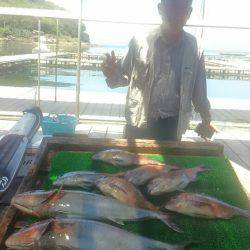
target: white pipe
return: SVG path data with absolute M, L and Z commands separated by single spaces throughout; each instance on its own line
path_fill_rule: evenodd
M 56 55 L 55 70 L 55 102 L 57 102 L 57 91 L 58 75 L 58 57 L 59 41 L 59 20 L 57 19 L 56 21 L 57 25 L 57 29 L 56 44 Z
M 40 70 L 41 54 L 41 21 L 42 20 L 38 19 L 38 75 L 37 90 L 37 95 L 38 105 L 40 108 Z
M 82 22 L 82 18 L 83 4 L 83 0 L 81 0 L 80 15 L 78 22 L 78 52 L 77 69 L 77 73 L 76 78 L 77 76 L 76 89 L 76 116 L 79 117 L 80 111 L 80 89 L 81 71 L 81 40 Z

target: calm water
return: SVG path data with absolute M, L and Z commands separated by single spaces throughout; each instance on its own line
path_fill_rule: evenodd
M 208 96 L 211 98 L 250 99 L 250 81 L 218 80 L 208 80 Z M 122 88 L 111 89 L 107 87 L 103 73 L 98 71 L 81 70 L 81 91 L 88 92 L 103 92 L 126 93 L 127 89 L 126 87 Z M 9 86 L 32 86 L 36 85 L 37 75 L 36 65 L 31 66 L 23 65 L 19 72 L 13 73 L 7 73 L 3 75 L 0 75 L 0 85 Z M 0 55 L 19 54 L 31 53 L 32 49 L 36 45 L 25 43 L 17 43 L 9 41 L 6 43 L 0 42 Z M 58 81 L 57 86 L 66 89 L 75 89 L 76 77 L 76 71 L 72 69 L 58 69 Z M 55 82 L 54 69 L 44 69 L 41 73 L 41 86 L 55 86 Z M 121 47 L 106 46 L 104 47 L 89 48 L 89 53 L 98 53 L 102 54 L 113 49 L 119 54 L 124 54 L 127 46 Z
M 207 80 L 208 90 L 208 96 L 211 98 L 219 98 L 242 99 L 250 99 L 250 81 L 220 80 Z M 108 88 L 106 84 L 104 75 L 99 71 L 81 70 L 81 91 L 86 92 L 105 92 L 122 93 L 126 93 L 127 87 L 112 89 Z M 22 71 L 14 74 L 8 74 L 0 77 L 0 85 L 17 86 L 32 86 L 36 85 L 37 78 L 35 69 L 31 70 L 29 67 Z M 58 69 L 58 86 L 64 89 L 75 89 L 76 77 L 75 78 L 76 71 L 71 69 Z M 41 86 L 55 86 L 55 78 L 54 74 L 42 72 L 41 79 Z

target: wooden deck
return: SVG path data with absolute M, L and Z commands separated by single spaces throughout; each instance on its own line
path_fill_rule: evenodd
M 103 120 L 112 120 L 125 121 L 125 104 L 105 103 L 94 103 L 80 102 L 80 116 L 82 119 Z M 250 124 L 250 110 L 223 109 L 213 109 L 211 110 L 213 121 L 223 123 L 233 123 L 237 124 L 244 125 Z M 10 98 L 0 98 L 0 115 L 6 114 L 21 115 L 22 111 L 31 107 L 35 105 L 35 101 L 33 100 Z M 75 114 L 75 102 L 65 102 L 61 101 L 57 102 L 51 101 L 41 101 L 41 108 L 44 113 L 57 114 Z M 200 119 L 199 115 L 193 113 L 193 121 L 199 121 Z

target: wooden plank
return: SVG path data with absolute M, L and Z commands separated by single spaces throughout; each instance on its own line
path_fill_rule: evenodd
M 89 130 L 88 135 L 89 136 L 93 128 L 93 125 L 92 125 Z
M 250 123 L 250 111 L 248 110 L 240 110 L 239 113 L 240 116 L 242 121 L 244 122 L 242 123 Z
M 223 140 L 223 144 L 228 146 L 227 147 L 231 149 L 229 151 L 231 159 L 243 166 L 249 169 L 250 169 L 250 156 L 248 148 L 243 145 L 240 141 L 232 140 Z
M 62 109 L 61 114 L 69 114 L 70 113 L 72 109 L 71 104 L 70 102 L 64 102 L 63 111 Z
M 94 106 L 96 104 L 91 103 L 90 102 L 88 106 L 87 106 L 85 111 L 83 115 L 85 116 L 89 115 L 88 116 L 93 114 Z
M 92 128 L 92 129 L 88 136 L 90 138 L 105 138 L 107 133 L 108 127 L 107 125 L 94 125 Z
M 76 138 L 72 138 L 56 137 L 48 138 L 50 146 L 54 146 L 50 149 L 56 150 L 58 145 L 62 145 L 67 150 L 93 150 L 93 151 L 111 148 L 115 147 L 139 153 L 149 153 L 181 155 L 198 155 L 215 156 L 219 156 L 223 155 L 223 145 L 214 143 L 198 142 L 194 143 L 190 142 L 160 142 L 152 140 L 131 140 L 123 139 L 119 140 L 113 139 L 91 139 L 81 138 L 81 135 Z
M 76 128 L 76 133 L 81 134 L 83 134 L 88 135 L 90 132 L 93 126 L 90 124 L 78 124 Z
M 119 117 L 122 118 L 126 117 L 125 116 L 125 106 L 126 105 L 122 104 L 120 106 L 120 113 Z
M 243 189 L 247 195 L 249 200 L 250 200 L 250 181 L 249 170 L 245 169 L 245 168 L 238 164 L 233 161 L 230 161 L 231 164 L 241 184 Z
M 112 104 L 110 105 L 109 116 L 112 116 L 113 108 L 114 108 L 114 104 Z
M 229 117 L 226 115 L 225 116 L 225 112 L 223 110 L 217 109 L 213 109 L 212 111 L 211 109 L 212 120 L 214 121 L 218 121 L 227 122 Z
M 108 117 L 110 113 L 111 108 L 111 104 L 105 103 L 103 106 L 102 115 L 106 117 Z
M 245 141 L 241 140 L 240 142 L 248 148 L 249 151 L 250 149 L 250 141 Z M 249 152 L 250 154 L 250 151 Z
M 230 110 L 231 120 L 232 122 L 239 123 L 243 123 L 245 122 L 242 116 L 241 115 L 241 111 L 239 110 Z
M 227 110 L 223 109 L 222 111 L 224 114 L 226 123 L 227 122 L 232 122 L 237 119 L 235 117 L 234 115 L 234 111 L 233 113 L 232 110 Z
M 114 104 L 112 105 L 112 109 L 111 113 L 113 117 L 119 117 L 119 104 Z
M 18 99 L 2 98 L 0 98 L 2 99 L 0 100 L 5 99 L 6 102 L 7 100 L 7 105 L 3 106 L 5 105 L 0 105 L 0 110 L 5 111 L 20 111 L 19 108 L 19 104 L 20 100 Z
M 240 165 L 244 166 L 245 164 L 241 159 L 231 148 L 228 144 L 226 140 L 225 140 L 220 139 L 215 141 L 224 145 L 224 152 L 225 156 L 229 157 L 227 158 L 239 164 Z
M 108 128 L 107 135 L 106 133 L 106 138 L 115 139 L 122 139 L 123 137 L 124 125 L 109 125 Z
M 40 106 L 41 106 L 41 110 L 45 113 L 47 113 L 54 114 L 53 110 L 54 110 L 55 105 L 54 105 L 51 103 L 47 101 L 41 101 Z
M 86 109 L 89 104 L 90 103 L 80 103 L 80 115 L 84 115 Z

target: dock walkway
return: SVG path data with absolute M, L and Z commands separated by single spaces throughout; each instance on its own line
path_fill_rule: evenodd
M 125 104 L 105 103 L 96 103 L 80 102 L 80 118 L 87 120 L 94 120 L 117 121 L 125 121 Z M 219 123 L 229 126 L 229 122 L 235 126 L 239 125 L 241 127 L 245 127 L 248 123 L 250 129 L 250 110 L 223 109 L 213 109 L 211 110 L 213 121 Z M 35 105 L 34 100 L 21 99 L 5 98 L 0 98 L 0 115 L 9 115 L 20 116 L 23 110 L 30 108 Z M 70 102 L 60 101 L 56 102 L 46 100 L 48 101 L 41 101 L 40 106 L 44 113 L 51 114 L 75 114 L 75 102 Z M 199 121 L 200 119 L 199 115 L 193 113 L 193 121 Z
M 16 55 L 4 56 L 0 56 L 0 70 L 3 70 L 8 67 L 12 67 L 20 64 L 29 63 L 33 62 L 38 60 L 38 55 L 37 53 L 35 54 L 28 54 Z M 39 57 L 43 60 L 45 60 L 49 58 L 57 56 L 56 55 L 56 53 L 41 53 L 41 57 Z M 59 53 L 60 56 L 67 54 L 65 53 Z

